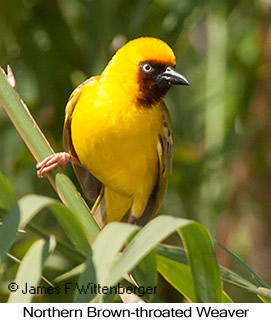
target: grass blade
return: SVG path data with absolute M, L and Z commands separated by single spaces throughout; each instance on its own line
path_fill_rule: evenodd
M 81 251 L 88 253 L 90 249 L 87 234 L 80 220 L 68 209 L 64 205 L 53 199 L 36 195 L 28 195 L 19 200 L 19 202 L 9 211 L 3 216 L 3 223 L 0 229 L 0 262 L 3 263 L 6 254 L 16 239 L 17 229 L 23 229 L 30 222 L 33 217 L 46 207 L 50 207 L 53 212 L 63 226 L 68 236 L 75 246 Z
M 0 210 L 7 210 L 11 208 L 16 202 L 15 194 L 13 188 L 11 184 L 4 175 L 0 172 Z
M 16 275 L 15 282 L 18 286 L 18 290 L 10 294 L 8 301 L 10 303 L 27 303 L 32 300 L 33 294 L 29 293 L 23 293 L 22 291 L 27 283 L 28 287 L 33 286 L 37 286 L 41 278 L 42 274 L 42 270 L 45 262 L 50 253 L 53 251 L 55 244 L 54 238 L 49 241 L 41 240 L 34 242 L 23 258 Z
M 103 285 L 114 285 L 117 281 L 106 284 L 108 279 L 112 274 L 111 270 L 113 265 L 117 260 L 120 255 L 118 254 L 127 241 L 128 238 L 134 233 L 140 229 L 136 226 L 125 223 L 121 223 L 113 222 L 106 225 L 97 238 L 93 245 L 93 261 L 95 265 L 97 273 L 97 282 Z
M 0 102 L 22 138 L 25 142 L 35 159 L 39 162 L 54 152 L 41 131 L 25 105 L 15 90 L 10 86 L 2 69 L 0 67 Z M 96 222 L 90 214 L 90 211 L 85 202 L 82 198 L 69 178 L 64 174 L 62 170 L 59 169 L 51 172 L 47 177 L 63 202 L 66 205 L 74 212 L 84 225 L 87 231 L 89 241 L 93 243 L 100 230 Z
M 192 221 L 169 216 L 160 216 L 155 218 L 139 231 L 139 232 L 128 245 L 120 256 L 118 260 L 112 266 L 110 272 L 110 276 L 108 276 L 106 281 L 106 285 L 113 285 L 117 283 L 121 278 L 124 274 L 132 270 L 155 246 L 158 243 L 180 227 L 188 225 Z
M 219 266 L 222 279 L 226 282 L 232 285 L 237 287 L 255 294 L 260 295 L 264 297 L 271 297 L 271 290 L 264 288 L 258 288 L 254 284 L 243 278 L 236 273 L 227 268 L 223 267 L 224 266 Z M 183 264 L 188 264 L 187 258 L 184 250 L 181 248 L 173 246 L 163 245 L 156 245 L 155 251 L 157 255 L 163 256 L 175 261 L 179 262 Z
M 189 262 L 191 268 L 197 302 L 205 302 L 209 303 L 214 302 L 222 302 L 222 283 L 218 265 L 216 261 L 214 248 L 212 240 L 206 229 L 200 223 L 193 223 L 193 224 L 180 228 L 179 233 L 183 241 Z
M 136 267 L 131 271 L 131 275 L 138 286 L 148 286 L 153 287 L 157 286 L 157 267 L 156 256 L 154 251 L 151 251 L 148 255 L 144 257 Z M 154 295 L 155 294 L 150 294 L 148 298 L 146 300 L 150 301 L 150 300 Z
M 221 248 L 233 258 L 245 271 L 249 273 L 254 280 L 256 285 L 259 287 L 264 287 L 268 289 L 270 289 L 270 286 L 259 276 L 246 264 L 235 254 L 231 251 L 225 247 L 218 243 L 216 244 Z
M 260 289 L 263 293 L 267 292 L 267 295 L 266 296 L 260 295 L 257 296 L 265 303 L 271 303 L 271 295 L 270 290 L 268 290 L 264 288 L 259 288 L 259 291 Z
M 191 270 L 190 266 L 181 263 L 173 260 L 169 258 L 164 257 L 158 254 L 156 258 L 157 260 L 157 269 L 162 276 L 174 287 L 187 299 L 191 302 L 196 302 L 196 298 Z
M 163 256 L 182 263 L 187 265 L 188 263 L 187 257 L 184 249 L 180 247 L 163 244 L 158 244 L 155 248 L 156 255 L 157 254 Z
M 92 254 L 90 251 L 87 261 L 86 265 L 85 270 L 80 276 L 79 280 L 76 284 L 75 296 L 74 297 L 74 302 L 84 303 L 89 302 L 93 299 L 96 295 L 91 288 L 94 285 L 96 285 L 97 281 L 95 265 L 93 261 Z
M 228 294 L 224 291 L 222 291 L 222 303 L 233 303 L 232 299 L 230 298 Z
M 86 263 L 83 263 L 62 274 L 54 279 L 55 282 L 59 282 L 67 280 L 75 276 L 82 274 L 86 269 Z
M 16 238 L 17 231 L 19 226 L 20 218 L 20 213 L 19 206 L 15 205 L 11 210 L 7 212 L 3 218 L 3 222 L 1 226 L 0 227 L 0 265 L 4 263 L 6 257 L 6 253 L 8 252 Z

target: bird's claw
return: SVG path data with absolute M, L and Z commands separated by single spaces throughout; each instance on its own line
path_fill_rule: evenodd
M 61 153 L 56 153 L 51 155 L 47 157 L 36 165 L 36 168 L 38 168 L 37 175 L 40 179 L 46 176 L 48 172 L 58 167 L 66 168 L 65 167 L 68 162 L 78 162 L 77 158 L 76 158 L 65 152 L 59 152 Z

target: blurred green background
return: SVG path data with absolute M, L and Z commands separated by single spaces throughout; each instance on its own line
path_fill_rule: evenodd
M 65 105 L 73 89 L 91 75 L 99 74 L 117 49 L 128 40 L 141 36 L 154 36 L 162 39 L 171 45 L 177 57 L 177 69 L 186 76 L 191 83 L 190 87 L 172 88 L 166 99 L 173 119 L 175 138 L 173 171 L 167 195 L 160 213 L 164 213 L 194 219 L 204 224 L 218 241 L 237 254 L 254 270 L 271 284 L 271 89 L 271 0 L 225 0 L 217 1 L 175 0 L 68 0 L 12 0 L 1 1 L 0 20 L 0 66 L 11 65 L 16 78 L 18 91 L 55 150 L 62 151 L 62 131 Z M 1 107 L 0 109 L 0 170 L 13 184 L 18 198 L 30 193 L 56 197 L 55 193 L 47 180 L 36 179 L 35 161 Z M 43 211 L 38 220 L 40 225 L 48 228 L 57 235 L 63 235 L 62 230 L 48 211 Z M 217 254 L 219 263 L 238 271 L 234 262 L 219 248 Z M 255 297 L 235 289 L 234 301 L 256 301 Z M 19 259 L 27 248 L 29 241 L 23 240 L 14 252 Z M 58 258 L 59 267 L 73 266 Z M 169 301 L 175 301 L 172 290 L 172 295 L 164 298 Z M 76 181 L 70 166 L 67 172 Z

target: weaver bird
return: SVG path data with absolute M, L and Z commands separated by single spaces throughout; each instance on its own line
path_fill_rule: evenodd
M 175 56 L 171 48 L 164 42 L 155 38 L 143 37 L 127 42 L 112 58 L 100 76 L 91 77 L 75 89 L 67 102 L 63 135 L 64 148 L 66 152 L 52 155 L 37 165 L 39 177 L 43 177 L 48 171 L 59 166 L 65 166 L 68 161 L 72 162 L 78 179 L 87 198 L 96 201 L 91 212 L 102 227 L 106 222 L 126 220 L 130 223 L 145 224 L 159 209 L 166 191 L 172 162 L 172 124 L 168 110 L 162 99 L 168 91 L 172 84 L 189 85 L 187 79 L 175 70 Z

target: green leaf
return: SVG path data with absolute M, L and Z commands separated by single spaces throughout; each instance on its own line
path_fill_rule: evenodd
M 0 172 L 0 210 L 7 210 L 11 208 L 16 202 L 16 199 L 15 194 L 13 188 L 11 184 L 4 175 Z
M 10 303 L 27 303 L 31 301 L 34 295 L 29 293 L 23 293 L 22 291 L 25 287 L 27 283 L 28 288 L 32 286 L 37 286 L 41 278 L 42 274 L 42 270 L 45 262 L 50 253 L 54 250 L 55 243 L 54 238 L 47 242 L 42 239 L 33 243 L 23 258 L 16 275 L 15 282 L 16 286 L 18 286 L 18 290 L 15 292 L 11 292 L 8 301 Z
M 268 289 L 271 287 L 259 276 L 245 263 L 235 254 L 231 251 L 225 247 L 218 243 L 216 244 L 221 248 L 233 258 L 245 271 L 249 273 L 254 280 L 258 288 L 259 287 L 263 286 Z
M 124 223 L 113 222 L 108 224 L 107 224 L 98 236 L 93 245 L 93 261 L 95 265 L 97 274 L 97 282 L 103 285 L 109 285 L 113 286 L 118 281 L 113 281 L 109 279 L 109 284 L 107 279 L 112 276 L 112 267 L 116 262 L 120 256 L 120 251 L 127 241 L 130 236 L 134 233 L 140 229 L 137 226 Z M 123 277 L 121 275 L 119 278 Z
M 267 296 L 267 291 L 269 294 L 270 289 L 265 289 L 265 293 L 259 288 L 252 283 L 243 278 L 239 275 L 229 269 L 222 266 L 219 266 L 222 279 L 226 282 L 232 285 L 237 287 L 255 294 L 258 294 L 262 296 Z M 157 254 L 179 262 L 183 264 L 188 264 L 185 252 L 182 248 L 177 247 L 173 246 L 161 245 L 162 244 L 155 246 L 155 250 Z
M 97 286 L 96 272 L 95 267 L 92 256 L 92 252 L 90 252 L 87 261 L 85 270 L 80 277 L 76 285 L 74 300 L 76 303 L 81 302 L 79 303 L 87 302 L 91 301 L 96 295 L 97 294 L 93 293 L 92 287 L 96 285 Z
M 107 224 L 104 228 L 99 234 L 94 243 L 92 247 L 93 251 L 89 253 L 88 259 L 87 266 L 85 270 L 80 277 L 79 280 L 80 283 L 85 282 L 97 282 L 101 287 L 106 286 L 114 286 L 105 283 L 106 277 L 110 274 L 111 266 L 116 260 L 119 256 L 119 252 L 126 242 L 129 237 L 140 228 L 136 226 L 123 223 L 112 222 L 114 223 Z M 96 295 L 95 301 L 100 302 L 104 295 L 98 295 L 94 294 L 89 291 L 85 294 L 83 289 L 80 294 L 78 291 L 75 294 L 75 300 L 79 302 L 88 302 L 94 299 Z
M 190 267 L 186 265 L 188 264 L 187 258 L 185 252 L 182 248 L 171 246 L 163 245 L 159 244 L 161 245 L 156 246 L 155 251 L 159 260 L 157 269 L 167 281 L 168 281 L 180 292 L 188 299 L 193 302 L 196 302 L 193 281 Z M 222 302 L 232 302 L 228 295 L 223 291 L 222 296 Z M 181 273 L 178 275 L 178 271 Z
M 193 280 L 190 266 L 159 255 L 156 256 L 157 262 L 157 269 L 162 276 L 174 287 L 187 299 L 191 302 L 196 302 L 196 297 L 195 293 Z
M 209 303 L 214 302 L 222 302 L 222 283 L 218 265 L 216 260 L 214 246 L 211 238 L 204 226 L 198 223 L 193 223 L 179 229 L 179 233 L 183 241 L 189 262 L 191 268 L 197 302 L 205 302 Z
M 262 293 L 266 294 L 266 296 L 260 295 L 256 295 L 265 303 L 271 303 L 271 293 L 270 289 L 268 289 L 260 287 L 259 290 L 261 290 Z
M 86 254 L 89 252 L 90 248 L 89 236 L 87 234 L 85 228 L 77 216 L 61 203 L 55 202 L 50 205 L 50 208 L 53 212 L 63 227 L 68 236 L 73 244 L 77 247 L 78 250 Z
M 113 285 L 117 283 L 121 278 L 124 274 L 130 271 L 154 248 L 156 244 L 163 240 L 173 232 L 182 226 L 185 226 L 191 223 L 191 221 L 170 216 L 164 216 L 162 215 L 155 218 L 139 231 L 139 233 L 130 241 L 128 245 L 118 259 L 111 263 L 110 274 L 106 279 L 106 285 Z M 97 269 L 98 272 L 98 266 Z
M 182 263 L 184 264 L 188 264 L 188 262 L 186 254 L 184 249 L 180 247 L 163 244 L 157 244 L 159 245 L 155 246 L 155 250 L 156 254 L 163 256 Z
M 58 253 L 78 263 L 82 263 L 85 259 L 86 257 L 82 251 L 82 250 L 75 249 L 74 246 L 65 241 L 61 240 L 59 239 L 60 238 L 56 239 L 57 243 L 56 248 L 55 248 Z M 50 238 L 51 233 L 46 230 L 42 229 L 38 224 L 33 223 L 29 223 L 27 226 L 27 231 L 30 231 L 37 236 L 46 240 Z
M 79 219 L 66 207 L 61 203 L 51 198 L 46 197 L 37 195 L 29 195 L 22 198 L 18 203 L 21 211 L 20 218 L 20 222 L 19 229 L 23 228 L 30 222 L 33 217 L 40 212 L 43 208 L 48 207 L 50 208 L 64 228 L 67 234 L 76 247 L 81 251 L 88 252 L 90 248 L 86 231 Z
M 1 226 L 0 227 L 0 265 L 4 263 L 6 255 L 7 251 L 8 252 L 16 238 L 16 236 L 20 221 L 20 210 L 18 205 L 15 205 L 14 207 L 3 216 L 3 222 Z
M 90 250 L 87 234 L 82 224 L 76 216 L 61 203 L 53 199 L 47 197 L 35 195 L 28 195 L 19 200 L 15 206 L 3 216 L 3 223 L 0 229 L 0 260 L 2 264 L 6 254 L 16 239 L 16 234 L 18 229 L 23 229 L 30 222 L 33 217 L 46 207 L 50 207 L 53 212 L 63 226 L 68 236 L 78 249 L 86 253 Z
M 233 303 L 232 299 L 230 298 L 228 294 L 224 291 L 222 291 L 222 303 Z
M 259 287 L 258 290 L 258 296 L 262 296 L 265 300 L 270 299 L 271 299 L 271 289 L 263 288 L 265 287 Z
M 141 286 L 146 287 L 148 286 L 153 287 L 157 286 L 157 280 L 156 259 L 154 251 L 151 251 L 148 255 L 143 258 L 135 268 L 131 271 L 131 275 L 137 284 L 137 286 Z M 151 297 L 155 295 L 150 295 L 150 297 Z
M 68 206 L 73 213 L 82 224 L 87 235 L 88 241 L 91 243 L 93 243 L 100 231 L 100 229 L 97 224 L 90 212 L 86 203 L 82 198 L 79 192 L 75 189 L 74 185 L 69 178 L 65 174 L 61 173 L 57 173 L 55 177 L 55 182 L 59 192 L 61 192 L 61 195 L 65 196 L 66 202 L 67 203 L 63 203 Z
M 78 275 L 82 274 L 86 269 L 86 263 L 83 263 L 79 265 L 64 273 L 54 279 L 55 282 L 59 282 L 70 279 L 71 278 Z
M 10 85 L 2 69 L 0 67 L 0 102 L 7 114 L 31 152 L 37 161 L 41 161 L 46 157 L 54 153 L 52 149 L 27 108 L 15 90 Z M 96 222 L 92 216 L 86 203 L 82 198 L 69 178 L 64 174 L 62 169 L 60 167 L 58 170 L 54 170 L 47 176 L 50 182 L 65 205 L 67 205 L 83 224 L 87 233 L 89 242 L 93 242 L 100 230 Z
M 220 266 L 220 269 L 221 275 L 224 281 L 238 287 L 254 292 L 255 292 L 259 289 L 254 284 L 249 281 L 248 281 L 234 272 L 222 266 Z
M 164 239 L 175 230 L 182 226 L 188 225 L 191 221 L 168 216 L 159 216 L 150 222 L 135 235 L 135 234 L 139 229 L 139 227 L 125 223 L 108 223 L 98 236 L 93 245 L 93 262 L 96 273 L 96 281 L 102 286 L 114 286 L 121 279 L 123 275 L 131 271 L 154 247 L 158 242 Z M 133 237 L 121 253 L 120 251 L 131 236 Z M 88 301 L 92 299 L 93 295 L 88 298 L 84 298 L 84 301 Z M 88 270 L 87 269 L 83 275 L 87 275 Z

